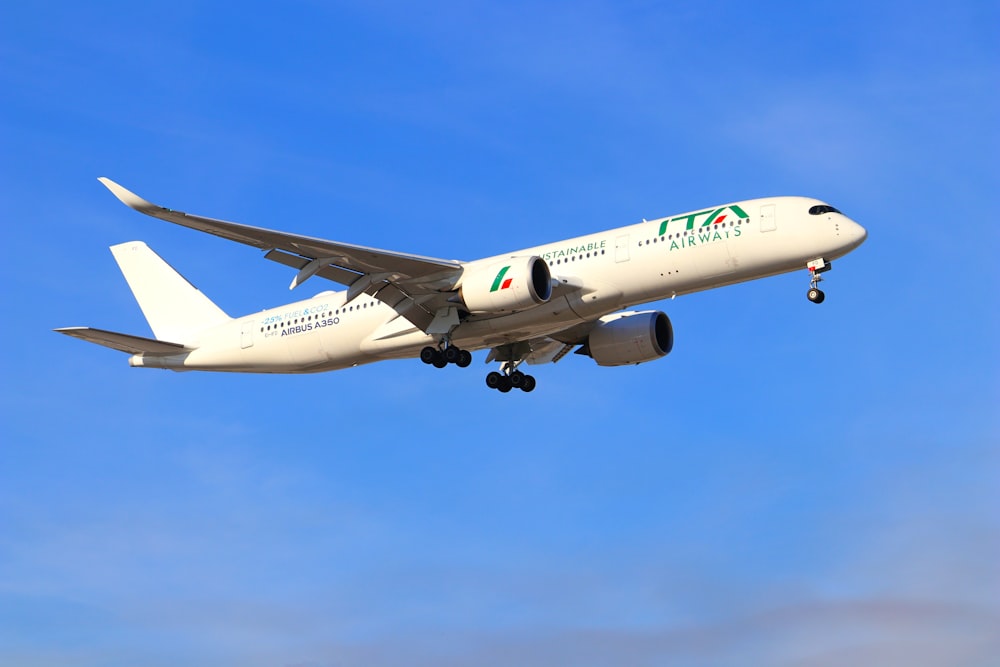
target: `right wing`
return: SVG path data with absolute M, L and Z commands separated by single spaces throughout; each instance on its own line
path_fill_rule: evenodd
M 113 349 L 132 354 L 165 355 L 179 354 L 192 349 L 179 344 L 104 330 L 86 327 L 65 327 L 53 331 Z
M 595 318 L 568 327 L 553 334 L 512 342 L 505 343 L 492 347 L 485 363 L 497 362 L 518 362 L 523 361 L 531 365 L 539 365 L 558 362 L 576 347 L 576 354 L 590 355 L 587 345 L 589 335 L 599 321 Z
M 421 329 L 426 330 L 437 311 L 448 306 L 452 290 L 462 272 L 462 262 L 420 256 L 331 241 L 194 215 L 153 204 L 111 180 L 101 176 L 100 181 L 122 202 L 136 211 L 183 226 L 256 247 L 267 251 L 266 258 L 300 270 L 290 287 L 296 286 L 314 274 L 347 286 L 349 299 L 365 293 L 385 302 Z

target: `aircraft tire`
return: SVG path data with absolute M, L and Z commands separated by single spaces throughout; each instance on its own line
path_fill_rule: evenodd
M 486 377 L 486 383 L 489 388 L 494 389 L 498 388 L 503 377 L 500 373 L 494 371 L 489 373 Z
M 811 288 L 807 294 L 807 298 L 812 302 L 817 304 L 822 303 L 825 299 L 825 295 L 823 291 L 815 288 Z
M 430 346 L 426 346 L 421 350 L 420 354 L 420 358 L 423 363 L 428 364 L 432 364 L 437 350 Z
M 458 360 L 455 362 L 458 367 L 463 368 L 468 367 L 472 361 L 472 357 L 471 353 L 465 350 L 461 350 Z
M 535 378 L 531 375 L 525 375 L 524 382 L 520 387 L 523 392 L 528 393 L 534 390 L 536 386 L 536 382 Z

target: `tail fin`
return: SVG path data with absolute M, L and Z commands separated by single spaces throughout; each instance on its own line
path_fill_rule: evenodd
M 162 340 L 187 343 L 205 329 L 226 322 L 231 318 L 154 252 L 144 242 L 135 241 L 116 245 L 110 248 L 156 338 Z

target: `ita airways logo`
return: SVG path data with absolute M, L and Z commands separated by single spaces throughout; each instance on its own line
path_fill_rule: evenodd
M 494 281 L 490 290 L 491 293 L 496 291 L 509 289 L 512 283 L 512 278 L 505 278 L 505 276 L 511 267 L 509 265 L 502 268 L 498 273 Z
M 703 216 L 707 216 L 702 220 L 700 220 L 698 226 L 703 227 L 722 224 L 728 220 L 730 216 L 744 220 L 750 218 L 739 205 L 733 204 L 721 208 L 705 210 L 662 220 L 660 224 L 659 236 L 666 234 L 669 226 L 673 228 L 678 227 L 674 223 L 683 222 L 685 230 L 689 231 L 694 229 L 697 220 Z

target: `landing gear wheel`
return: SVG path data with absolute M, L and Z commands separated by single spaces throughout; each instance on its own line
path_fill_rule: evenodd
M 453 346 L 448 346 L 443 352 L 446 362 L 449 363 L 455 364 L 459 361 L 462 350 L 458 348 Z
M 811 288 L 807 294 L 807 298 L 812 302 L 818 304 L 823 302 L 825 298 L 825 293 L 817 288 Z
M 472 361 L 472 357 L 471 353 L 465 350 L 461 350 L 458 360 L 455 362 L 458 367 L 463 368 L 468 367 Z
M 420 353 L 420 358 L 423 363 L 428 364 L 432 364 L 436 355 L 438 352 L 434 347 L 428 346 L 422 349 Z
M 536 386 L 536 378 L 516 369 L 523 359 L 504 359 L 499 372 L 490 372 L 486 378 L 486 385 L 503 393 L 509 392 L 513 389 L 519 389 L 525 392 L 532 392 Z
M 439 351 L 435 350 L 434 353 L 434 357 L 431 363 L 437 368 L 443 368 L 447 366 L 448 362 L 443 353 Z
M 817 258 L 807 263 L 807 268 L 810 273 L 810 288 L 807 294 L 807 298 L 812 302 L 818 304 L 823 302 L 825 298 L 824 292 L 818 288 L 819 283 L 824 280 L 822 274 L 832 269 L 832 263 L 827 261 L 823 258 Z

